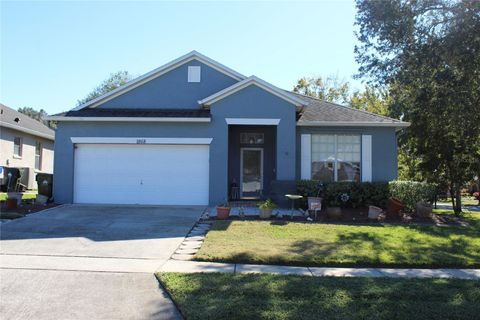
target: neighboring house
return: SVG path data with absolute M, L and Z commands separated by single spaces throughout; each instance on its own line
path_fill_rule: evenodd
M 99 97 L 72 110 L 49 118 L 58 121 L 55 149 L 54 197 L 58 203 L 108 203 L 119 204 L 214 205 L 225 201 L 231 197 L 252 198 L 270 197 L 273 185 L 298 179 L 319 179 L 325 181 L 387 181 L 397 178 L 397 158 L 396 131 L 410 124 L 401 121 L 311 98 L 280 89 L 254 76 L 247 77 L 194 51 L 144 75 L 109 93 Z
M 55 132 L 40 122 L 0 103 L 0 166 L 6 168 L 28 168 L 29 175 L 28 184 L 29 189 L 36 189 L 35 174 L 39 172 L 46 173 L 53 173 L 53 153 Z

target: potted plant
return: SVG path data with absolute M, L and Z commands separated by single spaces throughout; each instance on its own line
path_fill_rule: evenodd
M 347 193 L 343 193 L 336 197 L 335 197 L 331 203 L 332 206 L 327 207 L 327 208 L 326 212 L 329 218 L 336 219 L 340 219 L 342 216 L 342 211 L 341 206 L 343 206 L 347 203 L 350 198 L 348 194 Z
M 272 215 L 272 211 L 277 207 L 275 203 L 270 199 L 268 199 L 260 203 L 259 208 L 259 217 L 262 219 L 267 219 L 271 217 Z
M 217 219 L 221 220 L 225 220 L 229 218 L 230 211 L 231 209 L 227 201 L 226 203 L 221 204 L 216 207 L 217 215 Z

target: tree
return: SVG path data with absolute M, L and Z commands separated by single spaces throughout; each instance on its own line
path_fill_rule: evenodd
M 412 124 L 406 131 L 404 148 L 419 161 L 418 166 L 426 178 L 434 182 L 447 182 L 452 196 L 452 204 L 456 214 L 461 213 L 461 185 L 474 177 L 480 166 L 480 40 L 478 33 L 480 26 L 480 2 L 470 1 L 426 0 L 422 1 L 392 0 L 377 1 L 357 0 L 356 24 L 359 28 L 357 37 L 361 44 L 355 48 L 356 60 L 360 63 L 359 75 L 367 79 L 371 83 L 390 86 L 391 104 L 391 114 L 397 116 L 404 115 L 404 119 Z
M 81 105 L 100 96 L 109 92 L 125 84 L 133 78 L 127 71 L 118 71 L 118 72 L 110 74 L 110 76 L 99 85 L 83 99 L 77 101 L 77 105 Z
M 376 88 L 372 86 L 367 85 L 363 91 L 355 91 L 350 98 L 350 106 L 353 108 L 366 111 L 377 114 L 387 116 L 389 115 L 389 97 L 388 90 Z
M 36 120 L 53 129 L 57 128 L 56 127 L 55 123 L 44 119 L 48 115 L 46 111 L 43 109 L 37 110 L 33 109 L 35 108 L 29 107 L 18 108 L 18 112 L 27 115 L 27 116 Z
M 323 100 L 329 101 L 331 102 L 347 104 L 349 101 L 350 94 L 349 93 L 349 82 L 339 80 L 338 78 L 333 76 L 328 76 L 325 80 L 321 77 L 314 78 L 312 77 L 305 77 L 298 80 L 296 85 L 294 86 L 293 91 L 302 94 Z

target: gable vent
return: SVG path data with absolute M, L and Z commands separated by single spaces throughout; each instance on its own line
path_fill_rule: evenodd
M 201 76 L 201 67 L 199 66 L 188 66 L 188 81 L 189 83 L 196 82 L 200 82 Z

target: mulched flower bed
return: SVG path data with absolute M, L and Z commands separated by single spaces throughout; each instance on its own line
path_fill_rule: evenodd
M 13 214 L 18 214 L 18 217 L 24 216 L 33 213 L 58 206 L 54 203 L 49 203 L 44 205 L 32 203 L 24 202 L 21 205 L 14 209 L 7 209 L 6 206 L 6 202 L 1 202 L 0 208 L 1 214 L 5 213 L 5 217 L 1 217 L 3 220 L 3 218 L 12 219 L 7 217 L 12 217 L 17 216 Z
M 260 219 L 258 215 L 245 215 L 243 218 L 235 214 L 230 216 L 228 220 L 263 221 L 291 221 L 298 222 L 321 223 L 328 223 L 361 224 L 378 224 L 382 223 L 405 224 L 430 225 L 446 225 L 469 226 L 468 222 L 460 217 L 449 214 L 437 214 L 433 213 L 431 217 L 427 218 L 423 217 L 419 217 L 414 214 L 406 214 L 403 216 L 386 216 L 385 220 L 381 221 L 368 219 L 368 208 L 342 208 L 342 217 L 337 219 L 332 219 L 327 216 L 325 209 L 318 213 L 316 221 L 307 221 L 305 217 L 296 215 L 292 217 L 286 214 L 282 216 L 273 216 L 269 219 Z M 212 212 L 212 216 L 208 220 L 216 220 L 215 212 Z

